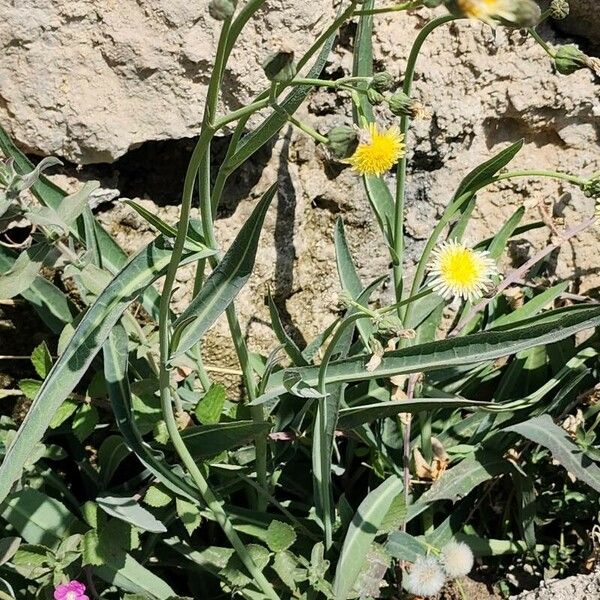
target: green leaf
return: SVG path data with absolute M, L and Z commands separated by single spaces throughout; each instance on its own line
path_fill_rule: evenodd
M 366 496 L 358 508 L 346 534 L 336 570 L 334 582 L 334 595 L 336 600 L 346 600 L 351 592 L 353 586 L 366 560 L 367 555 L 384 519 L 397 496 L 402 493 L 403 487 L 401 479 L 393 475 Z
M 195 345 L 231 303 L 249 278 L 252 272 L 261 231 L 265 216 L 276 191 L 276 186 L 272 186 L 263 196 L 226 253 L 205 283 L 199 293 L 175 322 L 174 327 L 193 318 L 181 334 L 177 348 L 173 350 L 175 356 L 181 355 Z
M 144 443 L 133 416 L 131 406 L 132 400 L 128 377 L 128 339 L 126 331 L 121 325 L 117 325 L 112 331 L 104 346 L 104 371 L 110 399 L 117 425 L 126 442 L 125 450 L 130 449 L 153 475 L 172 492 L 194 500 L 198 498 L 197 490 L 168 468 L 164 460 L 155 457 L 148 445 Z
M 394 401 L 387 401 L 341 409 L 339 413 L 337 428 L 341 430 L 355 429 L 363 424 L 384 418 L 396 416 L 400 413 L 415 413 L 423 411 L 432 411 L 437 409 L 469 407 L 486 407 L 491 405 L 484 402 L 474 401 L 463 398 L 416 398 L 412 400 Z
M 30 488 L 26 488 L 11 495 L 0 510 L 0 514 L 19 534 L 28 544 L 40 544 L 50 547 L 57 546 L 68 534 L 76 519 L 61 502 L 37 490 Z
M 127 255 L 94 218 L 90 206 L 84 208 L 83 217 L 78 219 L 76 224 L 70 230 L 70 234 L 80 243 L 85 246 L 86 240 L 90 236 L 86 236 L 84 219 L 93 224 L 93 235 L 97 248 L 101 252 L 102 262 L 99 266 L 105 267 L 113 273 L 118 273 L 128 261 Z M 64 199 L 68 194 L 42 175 L 33 185 L 32 191 L 41 204 L 57 210 Z M 19 151 L 0 125 L 0 149 L 5 156 L 13 158 L 21 173 L 29 173 L 34 170 L 34 166 L 23 153 Z M 159 293 L 154 287 L 148 287 L 142 294 L 142 303 L 144 307 L 154 318 L 158 318 Z
M 178 497 L 176 500 L 176 511 L 188 533 L 191 536 L 196 529 L 200 526 L 202 520 L 199 509 L 197 504 Z
M 124 200 L 124 202 L 130 206 L 152 226 L 161 234 L 167 238 L 175 239 L 177 235 L 176 228 L 168 224 L 153 213 L 149 211 L 137 203 L 131 200 Z M 200 252 L 214 254 L 216 251 L 208 249 L 202 236 L 198 234 L 191 225 L 188 228 L 188 233 L 184 247 L 193 252 Z
M 52 264 L 58 255 L 54 248 L 50 245 L 46 243 L 38 243 L 19 254 L 9 271 L 0 275 L 0 297 L 8 299 L 21 294 L 31 286 L 37 277 L 40 270 L 44 264 Z
M 276 553 L 286 550 L 293 545 L 297 538 L 294 528 L 290 525 L 281 521 L 273 520 L 267 529 L 266 542 L 270 550 Z
M 454 198 L 456 199 L 468 192 L 476 192 L 492 180 L 495 174 L 507 165 L 523 147 L 524 140 L 519 140 L 497 154 L 487 161 L 478 166 L 474 169 L 463 179 L 455 193 Z
M 99 415 L 96 407 L 90 403 L 83 403 L 78 409 L 75 414 L 72 426 L 73 432 L 79 441 L 82 442 L 88 438 L 91 435 L 99 421 Z
M 48 426 L 49 428 L 53 429 L 57 428 L 74 414 L 78 407 L 79 403 L 73 399 L 69 398 L 63 402 L 53 416 Z M 41 387 L 41 385 L 38 389 L 38 392 Z
M 407 521 L 409 521 L 428 508 L 432 503 L 443 500 L 456 501 L 464 497 L 480 484 L 499 474 L 506 472 L 509 466 L 506 460 L 488 450 L 483 450 L 463 460 L 457 465 L 449 469 L 413 504 L 408 507 Z
M 293 592 L 297 589 L 297 583 L 306 579 L 307 575 L 304 569 L 299 568 L 298 561 L 292 553 L 287 551 L 283 551 L 275 554 L 274 560 L 272 565 L 274 570 L 285 585 Z
M 159 239 L 139 252 L 113 280 L 84 315 L 63 353 L 54 365 L 41 388 L 6 455 L 5 459 L 0 467 L 0 502 L 6 497 L 12 485 L 20 475 L 31 447 L 40 441 L 50 423 L 52 416 L 83 376 L 123 312 L 148 286 L 165 273 L 170 261 L 171 251 L 162 247 Z M 186 254 L 183 259 L 182 264 L 198 259 L 198 255 Z
M 45 379 L 52 366 L 52 358 L 45 342 L 41 342 L 33 351 L 31 357 L 31 361 L 38 375 L 41 379 Z
M 388 537 L 386 548 L 387 552 L 395 559 L 414 563 L 418 557 L 427 555 L 429 549 L 427 545 L 408 533 L 401 531 L 393 531 Z
M 570 473 L 578 479 L 584 482 L 595 490 L 600 492 L 600 468 L 585 455 L 562 428 L 555 424 L 550 416 L 545 414 L 533 418 L 525 422 L 508 427 L 504 431 L 516 433 L 546 448 L 551 452 L 553 459 L 559 463 Z
M 363 292 L 363 285 L 356 271 L 355 265 L 347 243 L 343 222 L 341 218 L 337 218 L 334 237 L 336 252 L 336 259 L 338 274 L 342 288 L 351 296 L 353 300 L 358 301 Z M 368 348 L 369 341 L 373 328 L 370 321 L 365 319 L 360 319 L 356 324 L 364 345 Z
M 379 366 L 370 372 L 366 368 L 370 357 L 365 355 L 356 356 L 329 363 L 326 379 L 327 384 L 367 380 L 417 372 L 425 372 L 451 367 L 490 362 L 502 357 L 540 345 L 550 344 L 569 337 L 580 331 L 593 328 L 600 324 L 600 309 L 596 307 L 587 307 L 573 312 L 561 312 L 560 316 L 547 313 L 539 317 L 538 321 L 521 324 L 517 327 L 499 332 L 486 332 L 417 345 L 391 352 L 385 353 Z M 282 395 L 287 391 L 283 381 L 292 370 L 308 387 L 313 387 L 317 384 L 319 367 L 300 367 L 291 370 L 287 369 L 274 373 L 270 378 L 265 393 L 254 402 L 258 404 Z
M 103 509 L 106 513 L 130 524 L 142 530 L 157 533 L 163 533 L 167 531 L 166 527 L 151 513 L 132 498 L 111 496 L 106 495 L 97 497 L 96 501 L 99 507 Z
M 18 384 L 19 388 L 28 399 L 34 399 L 42 385 L 42 382 L 37 380 L 31 379 L 24 379 L 20 380 Z
M 228 172 L 232 172 L 254 155 L 257 151 L 271 140 L 278 132 L 283 127 L 288 123 L 288 115 L 293 114 L 303 102 L 311 90 L 310 86 L 295 86 L 285 99 L 278 103 L 281 109 L 274 112 L 268 117 L 254 130 L 243 137 L 236 151 L 226 162 L 222 167 Z M 325 66 L 335 39 L 335 34 L 332 34 L 325 42 L 322 49 L 314 63 L 306 75 L 307 78 L 319 77 Z
M 380 526 L 380 533 L 389 533 L 398 530 L 406 520 L 407 510 L 406 502 L 403 494 L 399 494 L 393 501 Z
M 99 188 L 99 182 L 95 181 L 86 181 L 79 191 L 62 199 L 56 211 L 61 221 L 70 227 L 81 215 L 88 206 L 90 196 L 95 190 Z
M 198 403 L 195 409 L 196 416 L 200 422 L 205 425 L 209 425 L 219 423 L 220 419 L 227 396 L 225 386 L 219 383 L 213 383 L 207 392 Z
M 197 459 L 216 455 L 249 442 L 259 435 L 266 435 L 271 428 L 271 424 L 266 422 L 240 421 L 235 422 L 189 427 L 182 431 L 182 436 L 190 453 Z
M 268 300 L 271 321 L 271 325 L 276 335 L 278 340 L 292 361 L 295 366 L 306 366 L 308 364 L 301 351 L 293 340 L 287 333 L 284 327 L 276 305 L 269 291 Z
M 104 487 L 106 487 L 116 472 L 121 462 L 127 458 L 131 453 L 119 435 L 110 435 L 104 439 L 98 451 L 98 462 L 101 479 Z
M 17 537 L 6 537 L 0 539 L 0 566 L 11 560 L 12 557 L 16 552 L 18 550 L 21 543 L 21 538 Z
M 144 497 L 144 502 L 150 506 L 156 508 L 160 508 L 166 506 L 172 502 L 172 496 L 163 490 L 161 486 L 153 485 L 148 488 Z

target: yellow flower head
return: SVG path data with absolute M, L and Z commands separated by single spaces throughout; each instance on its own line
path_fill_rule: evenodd
M 397 126 L 392 126 L 384 132 L 380 132 L 375 124 L 371 123 L 365 131 L 361 131 L 361 140 L 353 155 L 345 161 L 356 171 L 362 175 L 372 175 L 379 176 L 392 168 L 404 154 L 405 147 L 403 141 L 404 137 Z
M 495 20 L 501 19 L 519 26 L 532 26 L 540 19 L 540 10 L 538 5 L 532 0 L 456 0 L 456 5 L 461 13 L 471 18 L 481 20 L 493 25 Z
M 474 250 L 459 242 L 452 240 L 440 244 L 432 253 L 432 259 L 429 265 L 429 270 L 433 278 L 431 283 L 433 290 L 446 299 L 456 296 L 461 297 L 466 300 L 472 301 L 482 296 L 492 283 L 492 277 L 498 273 L 495 262 L 489 257 L 487 252 Z

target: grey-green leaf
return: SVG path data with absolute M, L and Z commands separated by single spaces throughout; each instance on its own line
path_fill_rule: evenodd
M 402 491 L 402 480 L 396 476 L 392 476 L 371 492 L 367 496 L 359 506 L 349 527 L 343 544 L 336 570 L 334 582 L 334 596 L 336 600 L 347 600 L 356 580 L 365 562 L 367 555 L 384 519 L 394 500 Z
M 181 334 L 178 345 L 174 352 L 174 356 L 181 355 L 195 345 L 235 298 L 248 279 L 252 271 L 261 231 L 266 213 L 275 194 L 276 187 L 272 186 L 264 195 L 250 216 L 241 229 L 236 238 L 214 271 L 205 283 L 200 292 L 176 321 L 175 325 L 193 318 Z

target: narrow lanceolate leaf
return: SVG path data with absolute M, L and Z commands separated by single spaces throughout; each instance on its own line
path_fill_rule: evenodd
M 0 469 L 0 502 L 7 496 L 13 483 L 19 477 L 32 448 L 41 440 L 54 414 L 63 401 L 73 390 L 89 366 L 124 311 L 142 292 L 165 272 L 172 252 L 163 247 L 161 238 L 148 246 L 135 256 L 113 280 L 84 315 L 67 346 L 47 377 L 7 452 Z M 198 254 L 185 254 L 183 263 L 198 259 Z
M 326 380 L 327 384 L 366 380 L 416 372 L 426 372 L 450 367 L 489 362 L 536 346 L 553 343 L 569 337 L 580 331 L 600 326 L 600 307 L 589 307 L 577 311 L 565 312 L 560 320 L 552 319 L 552 312 L 545 313 L 539 317 L 540 324 L 536 324 L 536 320 L 532 318 L 527 327 L 521 326 L 499 332 L 487 332 L 430 343 L 421 344 L 384 354 L 380 365 L 372 371 L 366 370 L 370 358 L 367 354 L 331 362 L 328 367 Z M 272 375 L 265 393 L 254 402 L 258 404 L 279 396 L 287 392 L 283 382 L 289 370 L 283 370 Z M 295 376 L 300 376 L 306 385 L 314 387 L 318 380 L 318 367 L 294 368 Z
M 339 413 L 337 428 L 341 430 L 353 429 L 363 424 L 388 417 L 396 416 L 400 413 L 415 413 L 423 411 L 432 411 L 437 409 L 469 407 L 478 407 L 483 408 L 488 407 L 489 403 L 458 398 L 417 398 L 405 401 L 387 401 L 341 409 Z
M 148 445 L 144 442 L 135 422 L 131 409 L 131 394 L 128 377 L 128 340 L 127 333 L 121 325 L 117 325 L 111 332 L 103 347 L 104 361 L 104 371 L 110 400 L 117 425 L 128 447 L 151 473 L 171 491 L 187 498 L 197 500 L 198 496 L 196 489 L 169 469 L 164 460 L 157 458 Z
M 503 458 L 488 451 L 481 451 L 465 459 L 455 466 L 449 469 L 413 504 L 408 507 L 407 522 L 421 513 L 434 502 L 442 500 L 456 501 L 465 497 L 477 486 L 495 476 L 509 470 L 509 463 Z
M 276 187 L 272 186 L 264 195 L 238 234 L 231 246 L 204 285 L 199 293 L 188 307 L 176 321 L 175 328 L 181 323 L 190 321 L 181 334 L 178 345 L 174 351 L 174 355 L 180 355 L 188 350 L 197 343 L 205 332 L 209 329 L 235 298 L 250 276 L 253 268 L 260 235 L 266 213 L 275 194 Z
M 342 218 L 337 219 L 334 237 L 336 252 L 336 260 L 339 279 L 343 289 L 356 301 L 360 298 L 363 292 L 363 286 L 356 269 L 347 241 Z M 368 347 L 369 338 L 373 330 L 370 320 L 360 319 L 356 325 L 363 341 L 364 345 Z
M 70 229 L 70 234 L 83 245 L 90 236 L 86 235 L 85 220 L 91 225 L 87 229 L 93 229 L 93 237 L 98 250 L 101 254 L 103 267 L 116 274 L 124 267 L 127 262 L 128 258 L 126 253 L 95 219 L 89 206 L 86 206 L 82 215 Z M 42 175 L 30 189 L 42 205 L 57 210 L 64 199 L 68 194 L 59 187 Z M 4 129 L 0 125 L 0 150 L 5 156 L 13 158 L 16 166 L 21 173 L 26 174 L 34 170 L 34 166 L 24 154 L 14 145 Z M 144 291 L 141 300 L 145 309 L 156 319 L 158 315 L 158 291 L 151 286 Z
M 53 247 L 45 243 L 41 243 L 35 245 L 23 252 L 18 256 L 8 272 L 0 274 L 0 297 L 6 299 L 12 298 L 22 293 L 29 288 L 37 277 L 41 267 L 45 264 L 50 264 L 56 259 L 57 254 Z
M 506 431 L 517 433 L 530 440 L 546 448 L 551 452 L 553 459 L 559 463 L 570 473 L 597 491 L 600 491 L 600 468 L 587 457 L 583 451 L 573 442 L 562 428 L 555 424 L 550 416 L 545 414 L 505 429 Z
M 336 570 L 334 584 L 334 596 L 336 600 L 346 600 L 349 596 L 366 559 L 369 550 L 380 528 L 382 522 L 396 497 L 402 493 L 402 480 L 396 476 L 392 476 L 374 490 L 368 494 L 358 508 L 347 531 Z

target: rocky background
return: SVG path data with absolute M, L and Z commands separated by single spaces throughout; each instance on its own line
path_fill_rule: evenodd
M 0 121 L 28 153 L 60 156 L 68 165 L 55 180 L 71 189 L 86 179 L 100 179 L 104 191 L 98 211 L 104 224 L 130 252 L 154 237 L 148 225 L 117 198 L 135 198 L 167 220 L 176 221 L 185 166 L 199 128 L 209 71 L 216 45 L 217 25 L 207 14 L 207 1 L 165 0 L 0 0 Z M 516 168 L 556 169 L 584 175 L 600 170 L 600 88 L 591 71 L 580 71 L 568 77 L 558 75 L 546 53 L 525 32 L 489 27 L 480 23 L 460 22 L 436 30 L 427 41 L 418 65 L 414 96 L 428 108 L 431 118 L 415 122 L 409 138 L 410 158 L 407 207 L 408 271 L 435 221 L 466 172 L 513 141 L 523 137 L 527 144 L 512 165 Z M 271 289 L 291 333 L 300 341 L 310 339 L 335 317 L 338 291 L 332 236 L 335 220 L 342 216 L 364 282 L 386 271 L 389 259 L 358 178 L 347 169 L 333 173 L 324 151 L 301 133 L 290 129 L 232 178 L 217 220 L 218 240 L 226 248 L 262 193 L 274 180 L 279 184 L 278 196 L 267 218 L 254 275 L 236 303 L 252 348 L 267 353 L 275 346 L 264 298 Z M 259 62 L 283 40 L 300 55 L 316 33 L 328 25 L 337 8 L 329 1 L 269 0 L 242 37 L 226 73 L 223 109 L 237 109 L 267 85 Z M 548 180 L 523 180 L 493 186 L 480 195 L 478 209 L 466 237 L 473 243 L 491 234 L 519 206 L 526 203 L 528 221 L 540 218 L 535 205 L 542 201 L 555 202 L 555 215 L 570 224 L 594 212 L 593 202 L 571 186 Z M 375 17 L 375 65 L 401 79 L 410 45 L 431 13 L 431 9 Z M 572 279 L 572 292 L 599 295 L 598 230 L 585 232 L 561 251 L 549 276 Z M 572 16 L 564 22 L 544 24 L 539 33 L 551 44 L 576 42 L 592 56 L 600 50 L 600 18 L 597 0 L 571 0 Z M 301 114 L 305 120 L 320 131 L 351 121 L 348 98 L 321 90 L 310 97 Z M 217 324 L 208 336 L 205 351 L 209 365 L 235 366 L 225 322 Z M 335 79 L 350 72 L 353 23 L 344 28 L 324 74 Z M 519 263 L 548 236 L 540 230 L 511 243 L 508 260 Z M 182 307 L 189 292 L 190 271 L 183 268 L 174 302 Z M 226 147 L 227 137 L 215 145 L 213 160 L 216 167 Z

